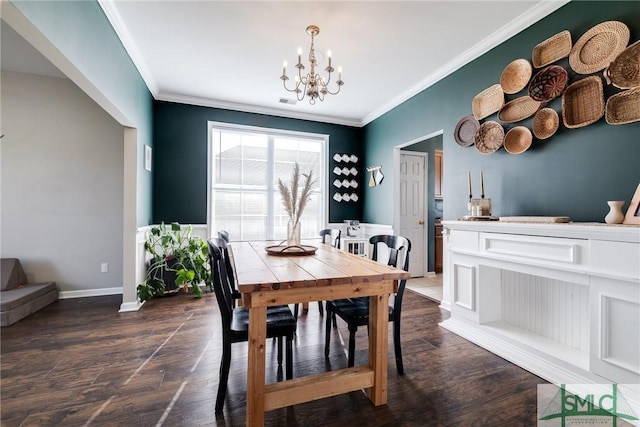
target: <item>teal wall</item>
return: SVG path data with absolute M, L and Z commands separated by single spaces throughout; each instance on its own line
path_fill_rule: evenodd
M 331 171 L 335 165 L 332 158 L 335 153 L 343 153 L 354 154 L 362 159 L 363 153 L 361 128 L 330 124 L 213 108 L 166 102 L 156 102 L 154 110 L 154 123 L 155 145 L 153 160 L 154 181 L 153 206 L 153 219 L 155 223 L 175 221 L 186 223 L 205 224 L 207 219 L 207 131 L 208 121 L 220 122 L 329 135 L 328 164 Z M 358 219 L 362 217 L 361 202 L 336 202 L 330 198 L 329 209 L 329 222 L 340 222 L 344 219 Z M 334 187 L 330 184 L 336 177 L 329 173 L 328 180 L 331 198 Z M 360 190 L 364 187 L 364 173 L 360 173 L 358 177 Z M 362 160 L 355 166 L 362 170 L 363 166 Z
M 139 226 L 150 224 L 151 218 L 151 174 L 147 173 L 141 163 L 144 144 L 153 146 L 152 133 L 152 97 L 147 87 L 100 7 L 97 1 L 14 1 L 13 3 L 74 66 L 78 68 L 89 81 L 136 126 L 138 134 L 138 150 L 140 161 L 138 167 L 137 212 L 137 222 Z M 114 142 L 122 145 L 122 140 Z
M 441 150 L 443 146 L 443 135 L 441 134 L 431 138 L 425 139 L 409 146 L 401 148 L 401 150 L 427 153 L 427 186 L 426 197 L 428 214 L 426 224 L 428 231 L 429 240 L 427 253 L 428 271 L 435 271 L 435 246 L 434 221 L 437 217 L 442 218 L 443 210 L 443 199 L 436 200 L 434 196 L 435 194 L 435 150 Z
M 366 164 L 380 164 L 388 170 L 392 169 L 393 147 L 443 129 L 444 171 L 444 219 L 457 219 L 466 214 L 467 192 L 467 172 L 471 172 L 474 183 L 474 195 L 479 196 L 479 172 L 484 171 L 486 196 L 492 198 L 494 215 L 568 215 L 575 221 L 602 221 L 608 211 L 607 200 L 626 200 L 626 208 L 640 180 L 640 122 L 616 126 L 608 125 L 603 118 L 594 124 L 578 129 L 567 129 L 562 126 L 554 136 L 544 141 L 534 140 L 531 149 L 520 155 L 511 155 L 502 149 L 491 155 L 482 155 L 473 147 L 461 147 L 454 142 L 453 131 L 459 119 L 471 113 L 471 103 L 474 96 L 486 88 L 498 82 L 504 67 L 513 60 L 520 58 L 531 59 L 532 49 L 540 42 L 565 29 L 571 32 L 573 42 L 594 25 L 607 20 L 618 20 L 628 24 L 631 34 L 630 44 L 640 38 L 640 2 L 573 1 L 547 17 L 367 125 L 364 130 Z M 365 187 L 364 222 L 392 224 L 393 208 L 387 201 L 392 200 L 393 176 L 387 173 L 385 185 L 370 189 Z M 570 82 L 586 77 L 569 70 L 568 59 L 557 62 L 569 71 Z M 561 99 L 557 98 L 548 104 L 561 114 Z M 514 124 L 506 125 L 506 130 L 516 125 L 531 126 L 531 118 Z M 619 91 L 612 87 L 605 87 L 605 98 Z M 526 89 L 519 93 L 507 96 L 507 101 L 526 94 Z M 498 120 L 496 113 L 484 120 Z

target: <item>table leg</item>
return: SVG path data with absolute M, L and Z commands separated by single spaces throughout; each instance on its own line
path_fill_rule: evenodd
M 264 426 L 265 398 L 265 363 L 266 329 L 266 307 L 252 307 L 249 311 L 248 367 L 247 374 L 247 403 L 246 426 Z
M 369 366 L 374 370 L 374 384 L 372 388 L 366 390 L 367 395 L 372 402 L 377 406 L 382 405 L 387 403 L 387 375 L 388 329 L 388 294 L 370 296 L 369 325 Z

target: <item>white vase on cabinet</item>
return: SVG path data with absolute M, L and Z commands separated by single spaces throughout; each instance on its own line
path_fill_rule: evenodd
M 607 201 L 608 206 L 609 205 L 610 209 L 605 218 L 605 222 L 608 224 L 620 224 L 623 222 L 625 214 L 622 211 L 623 204 L 624 206 L 625 201 Z

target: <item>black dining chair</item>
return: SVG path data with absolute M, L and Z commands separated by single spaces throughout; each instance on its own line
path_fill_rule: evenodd
M 340 248 L 341 230 L 337 229 L 328 228 L 320 231 L 320 236 L 322 239 L 322 243 L 329 244 L 335 248 Z
M 368 326 L 369 318 L 369 297 L 364 297 L 352 298 L 327 301 L 326 306 L 325 357 L 329 356 L 331 329 L 331 320 L 337 316 L 344 320 L 347 324 L 349 332 L 348 353 L 348 367 L 353 367 L 355 360 L 355 335 L 359 326 Z M 411 243 L 406 237 L 387 235 L 377 235 L 370 238 L 369 243 L 373 245 L 373 260 L 378 260 L 378 244 L 386 244 L 389 254 L 387 265 L 399 268 L 400 259 L 398 255 L 403 250 L 405 251 L 404 262 L 401 268 L 408 272 Z M 389 306 L 389 322 L 393 322 L 393 337 L 397 371 L 400 375 L 404 374 L 400 336 L 401 316 L 401 309 L 406 280 L 401 280 L 395 295 L 393 306 Z
M 249 310 L 243 307 L 235 307 L 235 300 L 229 277 L 233 276 L 227 269 L 228 249 L 225 240 L 218 238 L 208 239 L 209 254 L 213 286 L 221 316 L 222 330 L 222 357 L 220 367 L 219 383 L 215 406 L 215 414 L 222 413 L 226 393 L 231 361 L 231 347 L 233 343 L 248 341 Z M 277 357 L 279 369 L 282 365 L 282 338 L 286 338 L 286 359 L 285 363 L 286 379 L 293 379 L 293 341 L 296 329 L 296 320 L 288 306 L 268 307 L 267 312 L 266 338 L 277 338 Z
M 341 230 L 337 229 L 331 229 L 329 228 L 321 230 L 319 234 L 322 239 L 322 244 L 328 244 L 335 248 L 339 248 L 340 246 Z M 324 315 L 324 309 L 322 301 L 318 301 L 320 315 Z M 299 312 L 299 304 L 294 304 L 294 315 L 297 319 Z
M 218 238 L 223 240 L 226 244 L 226 250 L 225 265 L 229 278 L 228 278 L 231 285 L 232 292 L 233 298 L 233 307 L 235 308 L 236 304 L 234 300 L 242 298 L 236 287 L 237 279 L 234 266 L 235 265 L 234 260 L 232 248 L 229 244 L 230 240 L 228 231 L 224 230 L 217 230 Z

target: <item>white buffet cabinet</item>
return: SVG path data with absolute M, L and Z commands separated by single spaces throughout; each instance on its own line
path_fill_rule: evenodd
M 465 338 L 555 384 L 640 384 L 640 227 L 591 223 L 546 224 L 467 221 L 444 221 L 443 307 L 451 312 L 450 318 L 442 322 L 441 326 Z M 637 403 L 638 387 L 630 385 L 625 396 Z

